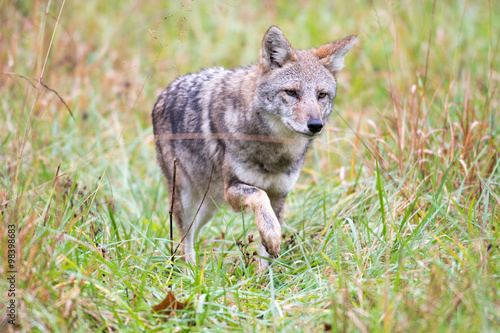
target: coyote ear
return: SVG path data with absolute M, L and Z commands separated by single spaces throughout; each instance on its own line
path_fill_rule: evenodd
M 352 35 L 336 41 L 323 45 L 316 49 L 314 51 L 326 67 L 334 74 L 338 73 L 344 66 L 344 59 L 346 54 L 352 47 L 357 39 L 357 35 Z
M 259 56 L 259 62 L 265 70 L 271 69 L 283 66 L 286 62 L 295 58 L 295 54 L 291 46 L 279 28 L 275 26 L 271 26 L 268 30 L 263 38 L 262 45 Z

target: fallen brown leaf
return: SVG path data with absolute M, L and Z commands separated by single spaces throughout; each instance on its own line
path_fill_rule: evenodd
M 174 295 L 170 290 L 164 300 L 160 303 L 152 307 L 153 311 L 157 313 L 164 314 L 171 316 L 177 311 L 175 310 L 182 310 L 185 308 L 186 304 L 177 300 Z

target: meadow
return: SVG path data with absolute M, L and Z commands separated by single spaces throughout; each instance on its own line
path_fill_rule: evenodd
M 500 1 L 414 1 L 283 1 L 111 1 L 17 0 L 0 2 L 0 277 L 0 330 L 67 332 L 205 331 L 288 332 L 500 332 L 500 93 Z M 300 179 L 287 199 L 281 255 L 266 274 L 259 274 L 254 263 L 258 232 L 251 214 L 237 214 L 224 207 L 198 238 L 198 264 L 191 267 L 170 252 L 181 241 L 176 227 L 171 242 L 167 187 L 156 161 L 150 113 L 160 91 L 179 75 L 214 66 L 233 67 L 256 63 L 261 39 L 271 25 L 279 26 L 295 48 L 310 48 L 356 33 L 359 40 L 347 56 L 329 126 L 308 153 Z M 152 311 L 170 293 L 175 296 L 177 311 Z M 14 300 L 16 326 L 9 324 L 7 307 Z M 15 271 L 15 296 L 9 293 L 11 271 Z M 15 256 L 9 257 L 9 244 L 15 248 Z

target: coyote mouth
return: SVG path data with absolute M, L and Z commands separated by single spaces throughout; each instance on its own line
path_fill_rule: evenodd
M 303 137 L 308 138 L 313 138 L 321 134 L 322 131 L 315 133 L 308 131 L 307 132 L 296 129 L 294 126 L 287 121 L 283 121 L 284 124 L 287 128 L 293 132 L 298 134 Z
M 295 131 L 298 133 L 303 136 L 308 138 L 312 138 L 317 136 L 322 132 L 314 133 L 310 133 L 298 131 Z

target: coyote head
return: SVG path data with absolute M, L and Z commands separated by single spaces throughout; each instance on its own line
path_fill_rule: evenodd
M 254 104 L 259 112 L 263 113 L 266 117 L 274 119 L 273 126 L 274 130 L 286 135 L 300 135 L 306 137 L 312 137 L 320 133 L 331 112 L 337 89 L 336 77 L 338 72 L 344 67 L 344 57 L 356 41 L 356 36 L 350 36 L 310 50 L 294 50 L 279 28 L 272 26 L 266 33 L 263 39 L 259 57 L 257 86 Z

